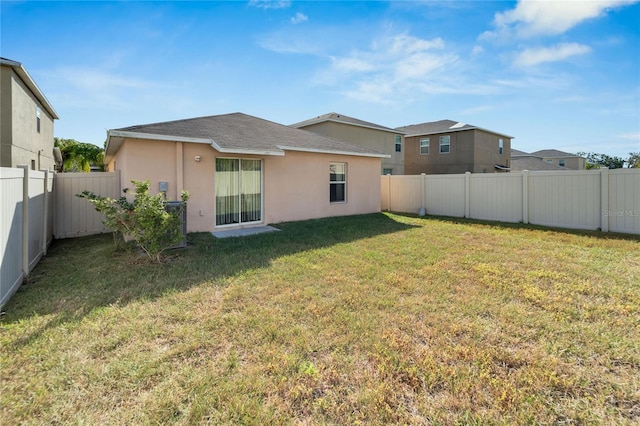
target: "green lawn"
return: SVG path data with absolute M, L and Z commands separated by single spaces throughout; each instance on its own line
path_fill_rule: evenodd
M 55 241 L 48 254 L 7 306 L 0 322 L 0 424 L 197 424 L 638 424 L 640 420 L 640 238 L 387 214 L 361 216 L 280 224 L 281 232 L 218 241 L 207 233 L 189 235 L 190 248 L 171 252 L 171 258 L 161 265 L 147 263 L 134 252 L 114 252 L 111 235 Z

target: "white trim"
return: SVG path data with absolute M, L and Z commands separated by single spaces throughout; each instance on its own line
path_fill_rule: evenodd
M 348 122 L 349 121 L 342 121 L 338 119 L 332 118 L 325 119 L 311 122 L 303 122 L 292 125 L 289 127 L 306 130 L 305 127 L 323 123 L 328 122 L 334 122 L 334 123 L 350 125 L 366 128 L 374 130 L 382 131 L 395 134 L 405 135 L 406 133 L 402 131 L 390 128 L 382 127 L 378 127 L 361 124 Z
M 24 66 L 19 62 L 0 57 L 0 64 L 13 68 L 16 73 L 28 88 L 42 104 L 42 105 L 52 117 L 54 120 L 59 118 L 55 110 L 46 97 L 29 74 Z
M 129 138 L 144 139 L 181 142 L 211 144 L 215 143 L 212 139 L 185 137 L 170 135 L 166 135 L 143 133 L 131 131 L 109 130 L 107 137 L 118 137 Z
M 443 130 L 428 132 L 423 132 L 410 134 L 406 134 L 405 137 L 413 137 L 425 135 L 433 135 L 450 133 L 471 130 L 478 130 L 511 139 L 515 139 L 515 137 L 493 131 L 479 127 L 474 126 L 470 127 L 462 128 L 457 128 L 453 129 L 451 128 Z
M 211 147 L 221 153 L 228 154 L 258 155 L 279 156 L 283 156 L 286 154 L 282 151 L 260 150 L 259 149 L 255 150 L 242 148 L 223 148 L 218 145 L 215 141 L 211 140 Z
M 347 151 L 331 150 L 325 150 L 313 148 L 308 148 L 294 147 L 278 145 L 278 148 L 285 150 L 294 151 L 315 153 L 330 154 L 345 155 L 366 157 L 381 158 L 391 158 L 391 156 L 387 154 L 369 153 L 360 153 Z

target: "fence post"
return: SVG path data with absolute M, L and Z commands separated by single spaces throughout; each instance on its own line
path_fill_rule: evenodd
M 470 218 L 470 179 L 471 173 L 467 171 L 466 173 L 465 171 L 465 218 Z
M 23 277 L 26 277 L 29 273 L 29 167 L 26 165 L 18 165 L 17 167 L 23 169 L 23 184 L 22 217 L 22 258 L 22 263 Z
M 421 173 L 421 206 L 418 211 L 418 216 L 422 216 L 421 217 L 426 215 L 426 193 L 425 195 L 426 187 L 426 175 L 425 173 Z
M 523 170 L 522 173 L 522 224 L 529 224 L 529 201 L 528 190 L 529 186 L 528 182 L 529 178 L 529 170 Z
M 387 197 L 387 211 L 389 212 L 393 211 L 391 209 L 391 176 L 389 173 L 387 176 L 387 184 L 388 188 Z
M 608 232 L 609 230 L 609 176 L 609 170 L 607 167 L 603 167 L 600 169 L 601 191 L 601 228 L 600 226 L 602 232 Z
M 48 212 L 49 196 L 48 192 L 49 174 L 49 170 L 42 170 L 45 174 L 44 180 L 43 205 L 43 217 L 42 244 L 41 248 L 43 257 L 47 252 L 47 232 Z

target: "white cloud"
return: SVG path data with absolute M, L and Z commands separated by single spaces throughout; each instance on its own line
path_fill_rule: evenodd
M 93 106 L 98 105 L 108 108 L 122 108 L 128 106 L 132 97 L 143 96 L 149 92 L 155 91 L 158 86 L 156 83 L 145 80 L 133 78 L 92 68 L 78 68 L 61 67 L 47 73 L 53 87 L 57 88 L 56 96 L 64 104 L 78 106 Z
M 300 23 L 308 21 L 308 16 L 300 12 L 298 12 L 291 18 L 291 22 L 294 24 L 300 24 Z
M 578 55 L 582 55 L 591 52 L 591 47 L 577 43 L 562 43 L 552 47 L 546 47 L 525 49 L 517 55 L 514 61 L 514 66 L 523 67 L 534 66 L 543 63 L 561 61 L 570 57 Z
M 483 39 L 509 37 L 513 34 L 524 38 L 543 35 L 557 35 L 565 32 L 587 20 L 599 17 L 613 9 L 635 3 L 639 0 L 566 0 L 562 1 L 550 0 L 520 0 L 515 8 L 495 15 L 494 20 L 495 31 L 488 31 L 479 37 Z
M 292 1 L 282 0 L 249 0 L 249 6 L 255 7 L 263 9 L 281 9 L 290 7 Z
M 473 54 L 471 55 L 478 55 L 484 53 L 484 49 L 482 46 L 478 45 L 474 45 L 474 46 L 471 53 Z

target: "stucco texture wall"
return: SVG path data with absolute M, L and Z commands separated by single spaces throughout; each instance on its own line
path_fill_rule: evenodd
M 372 129 L 364 127 L 328 121 L 311 125 L 302 129 L 343 141 L 351 144 L 368 148 L 384 154 L 390 155 L 390 158 L 383 158 L 381 164 L 381 168 L 391 168 L 394 174 L 404 174 L 404 152 L 395 152 L 395 133 Z
M 126 139 L 109 165 L 109 170 L 121 170 L 121 188 L 132 188 L 131 180 L 149 180 L 152 194 L 159 193 L 159 181 L 167 182 L 167 200 L 178 200 L 182 189 L 186 189 L 190 193 L 187 222 L 188 232 L 209 232 L 215 229 L 215 158 L 263 159 L 264 224 L 324 217 L 371 213 L 380 211 L 380 158 L 375 158 L 287 151 L 284 156 L 262 156 L 221 154 L 207 144 L 131 139 Z M 347 163 L 347 201 L 343 203 L 329 203 L 329 165 L 332 161 Z
M 53 170 L 55 163 L 53 156 L 54 134 L 54 128 L 53 119 L 42 106 L 16 73 L 9 67 L 2 67 L 2 73 L 1 81 L 2 87 L 2 121 L 1 140 L 2 166 L 9 167 L 14 167 L 20 164 L 33 165 L 35 169 Z M 36 110 L 40 107 L 40 131 L 37 130 Z M 10 107 L 10 111 L 5 110 Z

